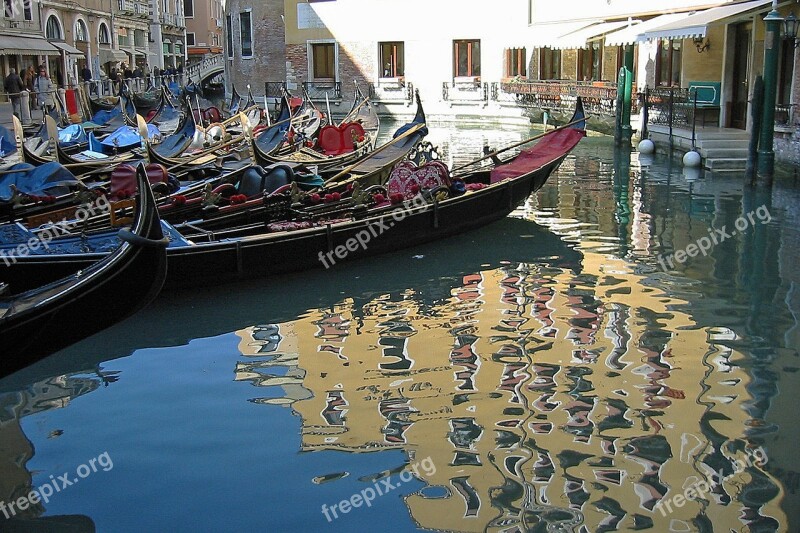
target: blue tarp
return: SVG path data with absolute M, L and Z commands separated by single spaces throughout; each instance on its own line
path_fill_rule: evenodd
M 81 125 L 74 124 L 59 130 L 58 137 L 59 144 L 63 147 L 71 146 L 82 143 L 87 142 L 88 138 L 85 131 Z
M 58 196 L 69 192 L 78 186 L 79 181 L 68 169 L 56 162 L 50 162 L 43 165 L 36 167 L 27 163 L 19 163 L 9 167 L 10 171 L 18 170 L 20 172 L 13 172 L 0 176 L 0 199 L 8 200 L 12 197 L 11 184 L 15 185 L 17 189 L 24 193 L 38 196 L 51 195 Z
M 117 116 L 121 114 L 121 111 L 119 107 L 115 107 L 110 110 L 100 110 L 92 117 L 91 122 L 102 125 L 107 123 Z
M 122 126 L 101 141 L 102 145 L 112 148 L 122 149 L 136 146 L 140 144 L 141 140 L 138 129 L 131 126 Z M 162 134 L 154 124 L 147 124 L 148 134 L 148 138 L 151 139 Z
M 13 133 L 6 128 L 0 125 L 0 157 L 4 157 L 17 151 L 15 138 Z

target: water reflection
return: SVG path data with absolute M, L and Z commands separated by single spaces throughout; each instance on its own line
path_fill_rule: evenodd
M 786 520 L 775 499 L 779 483 L 755 464 L 737 474 L 734 467 L 755 445 L 745 430 L 749 417 L 740 407 L 755 399 L 747 389 L 753 378 L 738 364 L 744 355 L 723 343 L 732 337 L 727 328 L 700 328 L 691 316 L 677 310 L 687 303 L 651 286 L 627 262 L 586 250 L 580 273 L 543 263 L 521 263 L 465 275 L 447 299 L 428 303 L 411 289 L 385 294 L 360 305 L 346 299 L 327 309 L 312 310 L 295 321 L 244 328 L 238 332 L 249 371 L 241 377 L 275 389 L 263 403 L 288 404 L 302 417 L 301 449 L 364 452 L 399 447 L 412 458 L 431 456 L 438 470 L 423 482 L 444 489 L 445 496 L 430 498 L 420 491 L 405 499 L 412 517 L 423 528 L 464 531 L 534 529 L 547 525 L 568 530 L 583 524 L 592 531 L 653 527 L 655 531 L 709 529 L 712 522 L 723 529 L 777 527 Z M 665 516 L 656 508 L 701 479 L 722 471 L 724 482 L 704 499 L 688 502 Z M 273 369 L 283 361 L 289 362 L 279 380 Z
M 30 490 L 55 469 L 29 470 L 34 451 L 43 464 L 76 465 L 107 447 L 119 461 L 113 475 L 92 482 L 109 484 L 102 496 L 160 509 L 192 507 L 179 518 L 136 516 L 156 523 L 226 529 L 233 515 L 242 527 L 294 525 L 306 529 L 353 525 L 325 523 L 318 504 L 335 502 L 397 470 L 399 454 L 409 464 L 430 456 L 437 471 L 422 472 L 400 499 L 383 499 L 380 515 L 361 510 L 362 530 L 388 520 L 399 530 L 417 528 L 465 531 L 599 531 L 645 529 L 653 531 L 790 531 L 797 527 L 798 466 L 790 444 L 800 438 L 793 416 L 800 342 L 798 280 L 800 196 L 796 187 L 748 188 L 739 180 L 715 176 L 688 177 L 664 160 L 643 165 L 634 154 L 611 150 L 607 138 L 586 138 L 550 182 L 510 218 L 459 238 L 443 241 L 328 271 L 165 296 L 131 320 L 0 382 L 2 487 L 4 501 Z M 698 256 L 665 270 L 659 260 L 762 206 L 773 215 L 769 224 L 755 224 Z M 68 407 L 62 430 L 94 437 L 97 444 L 60 446 L 36 429 L 55 407 Z M 461 134 L 470 154 L 524 137 L 528 132 L 475 130 Z M 184 404 L 230 430 L 202 431 L 188 426 Z M 701 481 L 722 480 L 708 493 L 677 506 L 676 499 Z M 92 520 L 117 525 L 124 508 L 93 507 Z M 217 500 L 227 482 L 249 490 L 222 504 Z M 79 491 L 59 495 L 59 508 L 79 509 Z M 273 501 L 290 518 L 253 511 L 265 501 Z M 460 140 L 449 133 L 438 140 L 446 159 Z M 737 467 L 762 449 L 768 462 Z M 96 421 L 121 427 L 110 435 L 96 429 Z M 110 413 L 138 411 L 131 419 L 106 418 Z M 30 510 L 31 519 L 48 512 L 45 507 Z M 206 360 L 197 344 L 212 345 Z M 169 462 L 170 479 L 163 479 L 163 462 Z M 78 404 L 62 401 L 88 393 Z M 44 387 L 56 400 L 42 401 Z M 161 455 L 148 449 L 162 441 Z

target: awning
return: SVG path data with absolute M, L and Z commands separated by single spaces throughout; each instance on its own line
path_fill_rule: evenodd
M 138 55 L 146 57 L 152 54 L 151 53 L 149 50 L 136 48 L 135 51 L 136 55 Z
M 628 25 L 628 20 L 623 21 L 602 22 L 580 29 L 559 37 L 551 47 L 555 49 L 568 49 L 585 48 L 588 41 Z
M 84 53 L 80 50 L 70 45 L 65 42 L 59 41 L 50 41 L 50 43 L 57 48 L 63 50 L 66 54 L 73 55 L 84 56 Z
M 752 1 L 729 5 L 720 6 L 695 13 L 683 19 L 660 26 L 644 33 L 641 40 L 662 39 L 677 39 L 684 38 L 705 37 L 708 26 L 715 22 L 741 14 L 747 11 L 771 4 L 771 0 L 752 0 Z
M 591 25 L 597 21 L 591 21 L 573 22 L 547 23 L 540 23 L 529 25 L 527 33 L 528 37 L 526 43 L 535 48 L 548 47 L 552 47 L 557 41 L 559 37 Z
M 687 12 L 685 13 L 680 13 L 664 14 L 642 22 L 628 26 L 616 31 L 610 33 L 605 36 L 605 44 L 608 46 L 615 46 L 633 44 L 639 41 L 645 41 L 643 34 L 648 31 L 686 18 L 692 13 Z
M 24 36 L 3 34 L 2 37 L 2 54 L 36 55 L 40 54 L 47 55 L 60 55 L 59 50 L 43 38 L 39 38 L 31 36 Z
M 114 49 L 99 49 L 99 55 L 100 63 L 104 64 L 108 62 L 112 62 L 119 61 L 124 62 L 128 60 L 128 56 L 123 51 Z

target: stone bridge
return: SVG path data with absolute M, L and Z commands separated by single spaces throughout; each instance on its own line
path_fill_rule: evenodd
M 201 85 L 208 80 L 213 77 L 224 72 L 224 59 L 223 54 L 216 54 L 187 67 L 184 72 L 187 81 L 192 80 Z

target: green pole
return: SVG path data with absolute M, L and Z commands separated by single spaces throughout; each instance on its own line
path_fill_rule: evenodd
M 634 55 L 634 51 L 632 43 L 625 46 L 624 65 L 626 73 L 623 101 L 623 113 L 621 131 L 623 141 L 630 144 L 632 137 L 632 130 L 630 120 L 631 116 L 632 100 L 633 67 Z
M 757 170 L 760 177 L 771 178 L 774 172 L 774 153 L 773 149 L 774 137 L 774 121 L 777 84 L 777 70 L 780 39 L 780 25 L 783 20 L 776 8 L 777 1 L 773 0 L 773 8 L 764 19 L 766 27 L 764 43 L 765 54 L 764 59 L 764 87 L 763 110 L 759 144 Z
M 619 68 L 617 83 L 617 88 L 615 102 L 615 129 L 614 134 L 615 144 L 619 145 L 623 142 L 622 132 L 622 128 L 624 113 L 624 89 L 626 73 L 624 66 Z

